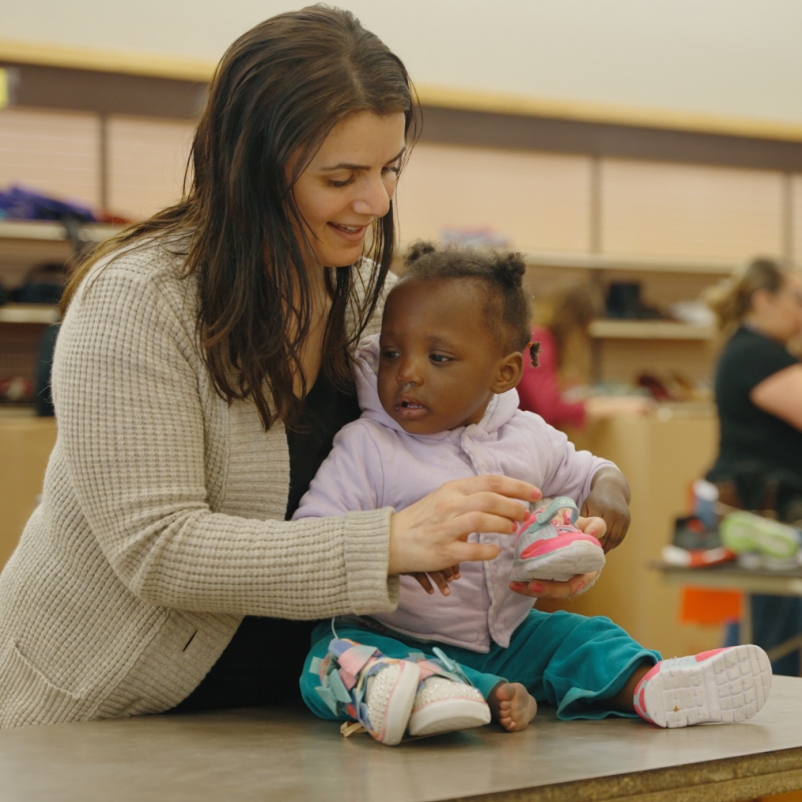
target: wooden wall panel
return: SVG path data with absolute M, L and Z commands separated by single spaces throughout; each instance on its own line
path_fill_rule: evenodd
M 146 217 L 159 209 L 180 199 L 185 169 L 194 128 L 191 122 L 168 121 L 142 118 L 111 117 L 108 124 L 108 154 L 109 206 L 114 212 L 135 219 Z
M 398 193 L 402 242 L 408 242 L 420 237 L 437 239 L 445 226 L 488 226 L 508 237 L 513 248 L 529 250 L 588 251 L 590 243 L 590 180 L 591 158 L 583 157 L 420 143 L 415 148 L 401 181 Z
M 30 110 L 14 108 L 0 110 L 0 187 L 18 183 L 50 195 L 96 207 L 100 200 L 100 164 L 99 153 L 100 131 L 99 117 L 95 114 Z
M 783 248 L 782 174 L 778 172 L 727 168 L 614 160 L 606 160 L 602 162 L 601 185 L 601 241 L 603 251 L 612 254 L 652 255 L 666 258 L 679 257 L 747 259 L 757 254 L 780 255 Z

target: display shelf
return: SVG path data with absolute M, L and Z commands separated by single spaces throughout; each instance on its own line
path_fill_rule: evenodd
M 659 257 L 573 252 L 522 251 L 527 267 L 558 268 L 639 273 L 686 274 L 717 277 L 730 276 L 743 268 L 743 263 L 735 260 L 715 259 L 705 260 L 685 258 L 657 258 Z M 408 249 L 409 245 L 401 245 L 396 258 L 400 258 Z M 518 250 L 511 245 L 509 250 Z
M 533 267 L 549 267 L 646 273 L 692 274 L 718 276 L 728 276 L 738 271 L 742 266 L 740 262 L 729 260 L 696 260 L 675 258 L 671 259 L 603 254 L 593 254 L 554 252 L 526 252 L 524 255 L 527 265 Z
M 43 304 L 7 304 L 0 307 L 0 323 L 52 324 L 58 322 L 59 316 L 58 306 Z
M 594 321 L 590 324 L 589 331 L 590 336 L 595 339 L 628 339 L 651 340 L 712 340 L 715 336 L 715 329 L 711 326 L 688 324 L 679 322 L 660 320 L 656 321 L 622 320 L 611 320 L 603 319 Z
M 61 223 L 56 221 L 38 221 L 0 220 L 0 241 L 6 240 L 59 241 L 67 241 L 65 226 Z M 112 236 L 121 230 L 121 226 L 97 223 L 91 223 L 81 226 L 80 233 L 83 240 L 87 241 L 100 242 Z

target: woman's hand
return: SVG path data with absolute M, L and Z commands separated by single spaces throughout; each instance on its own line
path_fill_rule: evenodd
M 527 502 L 541 498 L 540 490 L 529 483 L 501 476 L 490 475 L 450 481 L 412 505 L 391 516 L 388 574 L 436 572 L 464 562 L 495 559 L 501 549 L 497 545 L 466 542 L 472 532 L 493 532 L 510 536 L 528 513 Z
M 606 525 L 606 534 L 599 538 L 605 551 L 608 552 L 619 545 L 625 537 L 631 521 L 629 506 L 630 493 L 627 481 L 618 469 L 609 466 L 601 469 L 593 477 L 590 491 L 581 509 L 581 516 L 595 516 L 603 519 Z

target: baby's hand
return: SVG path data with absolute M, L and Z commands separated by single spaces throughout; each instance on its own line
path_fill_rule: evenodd
M 425 573 L 412 573 L 412 575 L 429 595 L 435 593 L 430 580 L 431 579 L 439 589 L 442 595 L 446 596 L 450 595 L 450 589 L 447 584 L 461 577 L 458 564 L 443 570 Z
M 592 516 L 590 517 L 581 517 L 577 518 L 575 525 L 581 532 L 591 535 L 602 541 L 607 529 L 605 521 L 599 517 Z

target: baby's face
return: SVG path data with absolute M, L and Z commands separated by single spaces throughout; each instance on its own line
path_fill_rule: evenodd
M 484 310 L 476 283 L 471 281 L 449 280 L 425 281 L 417 279 L 401 282 L 390 294 L 384 312 L 380 342 L 380 360 L 378 372 L 378 394 L 384 410 L 408 433 L 430 434 L 481 421 L 491 397 L 503 354 L 484 323 Z

